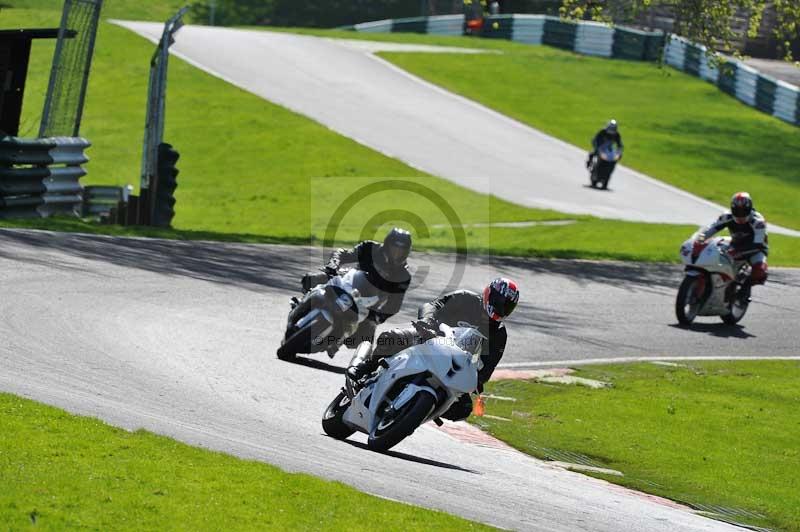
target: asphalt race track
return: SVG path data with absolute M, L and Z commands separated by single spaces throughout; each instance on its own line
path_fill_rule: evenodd
M 316 120 L 343 135 L 425 171 L 482 192 L 488 192 L 522 205 L 624 220 L 706 225 L 720 215 L 723 208 L 626 168 L 618 167 L 611 180 L 612 193 L 588 189 L 588 176 L 584 166 L 586 150 L 565 143 L 478 104 L 430 84 L 395 67 L 370 52 L 377 49 L 399 50 L 404 46 L 366 43 L 262 31 L 250 31 L 200 26 L 183 26 L 171 51 L 192 64 L 261 97 Z M 115 21 L 153 41 L 159 40 L 164 25 L 155 23 Z M 771 226 L 772 231 L 800 236 L 800 232 Z
M 311 248 L 113 238 L 3 229 L 0 233 L 0 277 L 4 282 L 0 305 L 0 390 L 16 393 L 129 428 L 143 427 L 191 443 L 273 463 L 283 468 L 343 481 L 367 492 L 449 512 L 507 528 L 531 530 L 588 530 L 625 531 L 726 530 L 729 526 L 579 474 L 567 472 L 514 451 L 460 441 L 434 427 L 425 426 L 385 456 L 367 451 L 362 435 L 342 443 L 321 434 L 320 414 L 342 383 L 341 372 L 350 355 L 341 351 L 330 364 L 324 354 L 302 364 L 279 362 L 274 354 L 299 274 L 319 261 L 319 251 Z M 689 331 L 673 328 L 672 301 L 681 274 L 677 267 L 477 258 L 468 264 L 460 285 L 477 287 L 499 272 L 513 277 L 521 284 L 523 302 L 509 323 L 511 341 L 505 362 L 512 363 L 607 356 L 798 354 L 797 317 L 800 310 L 800 271 L 775 269 L 772 283 L 755 293 L 757 300 L 740 329 L 712 322 Z M 453 262 L 449 255 L 413 255 L 420 280 L 410 292 L 408 309 L 433 296 L 452 274 Z M 407 311 L 390 322 L 404 325 L 411 314 Z

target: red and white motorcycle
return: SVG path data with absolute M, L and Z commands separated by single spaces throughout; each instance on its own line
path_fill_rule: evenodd
M 707 240 L 703 239 L 700 233 L 696 233 L 682 244 L 680 252 L 685 267 L 685 276 L 679 288 L 675 307 L 677 319 L 681 325 L 688 326 L 699 316 L 718 316 L 727 324 L 736 324 L 744 317 L 749 305 L 749 298 L 739 297 L 739 290 L 750 275 L 750 265 L 745 261 L 735 259 L 732 254 L 731 239 L 727 237 L 718 237 Z

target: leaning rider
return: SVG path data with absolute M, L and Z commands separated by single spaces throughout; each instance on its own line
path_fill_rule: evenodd
M 374 350 L 359 348 L 347 371 L 348 376 L 355 384 L 376 370 L 381 359 L 395 354 L 402 350 L 435 337 L 438 333 L 439 325 L 443 323 L 452 327 L 469 326 L 477 328 L 488 340 L 481 348 L 481 359 L 483 366 L 478 373 L 478 393 L 482 393 L 484 383 L 488 381 L 504 353 L 507 337 L 503 319 L 511 314 L 519 302 L 519 290 L 513 281 L 503 278 L 497 278 L 484 288 L 482 295 L 468 290 L 461 290 L 447 293 L 420 307 L 417 321 L 410 328 L 397 328 L 381 333 L 376 341 Z M 469 394 L 462 394 L 457 401 L 442 417 L 455 421 L 466 419 L 472 411 L 472 401 Z
M 731 212 L 722 214 L 715 222 L 700 231 L 698 239 L 704 241 L 727 227 L 731 236 L 731 247 L 729 253 L 738 266 L 747 261 L 751 266 L 751 276 L 743 283 L 738 296 L 740 300 L 749 302 L 752 285 L 762 285 L 766 282 L 768 274 L 767 269 L 768 242 L 767 225 L 764 217 L 754 209 L 752 200 L 748 192 L 737 192 L 731 199 Z
M 363 241 L 349 249 L 341 248 L 333 252 L 322 273 L 309 273 L 303 276 L 301 283 L 305 293 L 315 286 L 326 282 L 332 277 L 338 274 L 340 266 L 354 263 L 358 269 L 367 273 L 369 280 L 378 290 L 386 295 L 386 302 L 377 310 L 371 310 L 367 319 L 363 321 L 351 339 L 345 339 L 348 346 L 355 346 L 364 341 L 373 342 L 376 327 L 398 312 L 402 305 L 405 293 L 410 285 L 411 275 L 407 266 L 407 261 L 412 245 L 412 237 L 408 231 L 395 227 L 387 234 L 382 243 L 370 240 Z M 328 354 L 333 357 L 338 347 L 331 344 L 328 348 Z

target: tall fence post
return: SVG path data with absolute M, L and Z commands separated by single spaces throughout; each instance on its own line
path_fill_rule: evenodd
M 150 62 L 150 67 L 145 128 L 144 132 L 139 207 L 139 224 L 149 226 L 153 218 L 158 185 L 158 173 L 157 169 L 158 147 L 163 141 L 163 135 L 165 119 L 165 105 L 169 48 L 174 42 L 174 35 L 183 25 L 182 18 L 189 6 L 181 9 L 165 23 L 162 36 Z

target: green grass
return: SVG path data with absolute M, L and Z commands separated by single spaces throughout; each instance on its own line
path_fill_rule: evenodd
M 49 530 L 82 529 L 113 530 L 372 530 L 375 522 L 388 530 L 486 530 L 490 528 L 439 512 L 419 508 L 364 494 L 340 483 L 321 480 L 308 475 L 286 473 L 273 466 L 196 448 L 143 431 L 127 432 L 91 418 L 70 415 L 64 411 L 7 394 L 0 394 L 0 476 L 3 488 L 0 492 L 0 523 L 9 530 L 27 529 L 33 525 Z
M 181 152 L 175 231 L 99 227 L 78 221 L 4 221 L 0 225 L 121 234 L 158 235 L 173 238 L 207 238 L 264 242 L 320 243 L 332 212 L 350 192 L 385 176 L 421 183 L 444 199 L 463 223 L 575 219 L 575 225 L 504 229 L 467 229 L 468 251 L 524 256 L 662 261 L 677 261 L 677 247 L 694 228 L 602 220 L 522 207 L 464 189 L 445 180 L 429 176 L 341 136 L 312 121 L 223 82 L 175 58 L 171 58 L 165 139 Z M 84 184 L 138 184 L 148 64 L 154 45 L 130 32 L 108 23 L 101 23 L 81 133 L 93 142 Z M 445 227 L 449 222 L 436 204 L 409 193 L 383 193 L 361 202 L 345 217 L 336 238 L 341 242 L 380 235 L 390 223 L 417 224 L 415 239 L 418 249 L 453 250 L 455 233 Z M 52 54 L 52 43 L 40 41 L 34 45 L 23 112 L 22 136 L 36 135 Z M 2 11 L 1 26 L 49 26 L 58 22 L 57 10 L 8 9 Z M 774 265 L 800 265 L 800 244 L 789 238 L 773 238 L 771 260 Z M 495 47 L 504 43 L 481 41 L 481 45 Z
M 612 116 L 619 120 L 626 145 L 625 164 L 640 171 L 725 206 L 735 191 L 748 189 L 756 200 L 756 205 L 771 222 L 800 229 L 800 129 L 745 105 L 706 82 L 669 68 L 660 68 L 652 63 L 592 58 L 544 46 L 532 46 L 504 41 L 406 34 L 360 34 L 355 32 L 291 29 L 302 33 L 334 37 L 475 47 L 502 51 L 502 54 L 478 55 L 403 53 L 381 53 L 396 65 L 440 86 L 480 102 L 498 111 L 575 145 L 589 147 L 592 136 Z
M 546 459 L 555 450 L 570 451 L 588 456 L 601 466 L 622 471 L 625 477 L 603 476 L 606 480 L 694 505 L 701 504 L 738 508 L 762 514 L 765 518 L 746 521 L 783 530 L 800 530 L 800 393 L 796 384 L 800 381 L 800 362 L 760 361 L 756 362 L 697 362 L 685 367 L 668 367 L 651 364 L 638 364 L 586 367 L 575 374 L 612 383 L 614 387 L 596 390 L 580 386 L 555 385 L 528 381 L 501 381 L 488 384 L 487 393 L 516 398 L 516 402 L 488 400 L 486 414 L 509 418 L 512 422 L 481 418 L 471 420 L 516 448 Z

